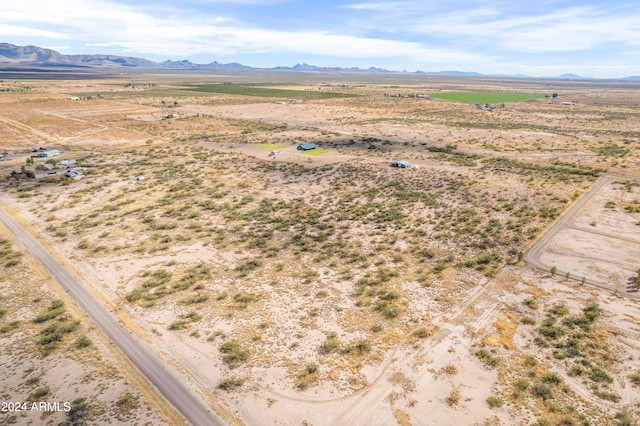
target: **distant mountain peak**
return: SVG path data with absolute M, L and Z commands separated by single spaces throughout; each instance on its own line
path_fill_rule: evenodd
M 562 79 L 585 79 L 587 78 L 573 73 L 566 73 L 557 77 L 557 78 Z
M 6 43 L 0 43 L 0 64 L 25 65 L 50 66 L 72 66 L 95 67 L 143 67 L 154 68 L 159 66 L 155 62 L 140 58 L 109 55 L 64 55 L 54 50 L 33 46 L 18 46 Z
M 18 46 L 7 43 L 0 43 L 0 68 L 16 66 L 52 67 L 107 68 L 141 68 L 177 70 L 227 70 L 232 71 L 239 70 L 262 69 L 246 66 L 239 63 L 221 63 L 214 61 L 207 64 L 196 64 L 186 59 L 175 61 L 169 59 L 159 63 L 142 58 L 123 56 L 98 54 L 90 55 L 65 55 L 51 49 L 34 46 Z M 307 72 L 349 72 L 376 73 L 399 72 L 376 67 L 371 67 L 364 69 L 357 67 L 344 68 L 340 67 L 324 67 L 311 65 L 304 62 L 291 66 L 280 66 L 269 69 L 276 70 Z M 445 75 L 465 77 L 528 77 L 523 75 L 485 74 L 469 71 L 438 71 L 434 72 L 416 71 L 416 74 L 437 75 Z M 556 77 L 545 77 L 547 78 L 568 79 L 577 80 L 590 78 L 571 73 L 567 73 Z M 631 76 L 614 80 L 635 81 L 640 81 L 640 76 Z

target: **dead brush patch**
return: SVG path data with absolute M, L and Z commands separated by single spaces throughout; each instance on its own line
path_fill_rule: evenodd
M 515 345 L 513 339 L 517 330 L 518 322 L 517 316 L 514 312 L 510 312 L 502 316 L 493 324 L 498 333 L 498 336 L 490 336 L 483 339 L 481 343 L 491 346 L 496 347 L 500 346 L 510 350 L 515 349 Z

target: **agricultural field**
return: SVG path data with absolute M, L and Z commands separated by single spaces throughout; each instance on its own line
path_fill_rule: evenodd
M 433 98 L 456 101 L 483 104 L 495 104 L 509 102 L 531 100 L 542 97 L 539 95 L 534 95 L 510 93 L 484 93 L 462 92 L 442 92 L 440 93 L 434 93 L 430 95 Z
M 276 88 L 260 87 L 248 84 L 239 84 L 223 83 L 221 84 L 210 84 L 191 87 L 185 90 L 190 90 L 198 92 L 214 93 L 249 96 L 260 97 L 308 100 L 311 99 L 326 99 L 348 97 L 354 96 L 353 94 L 343 93 L 333 91 L 321 90 L 323 88 L 318 88 L 314 91 L 308 90 L 280 89 Z
M 627 240 L 640 228 L 640 131 L 640 87 L 631 83 L 580 85 L 559 81 L 428 78 L 412 75 L 297 74 L 295 82 L 278 73 L 247 75 L 131 75 L 87 81 L 5 81 L 14 91 L 0 97 L 0 144 L 7 157 L 0 167 L 4 195 L 0 204 L 77 271 L 131 330 L 152 345 L 204 399 L 234 414 L 233 424 L 522 424 L 634 424 L 640 421 L 640 377 L 638 295 L 630 284 L 614 292 L 527 265 L 524 254 L 606 174 L 612 178 L 570 225 L 613 235 L 623 222 Z M 98 340 L 77 306 L 55 294 L 35 302 L 11 290 L 12 275 L 4 275 L 1 303 L 4 346 L 26 342 L 25 355 L 2 355 L 8 366 L 40 356 L 40 324 L 32 319 L 60 309 L 70 312 L 61 326 L 81 321 L 45 359 L 57 354 L 78 357 L 98 345 L 82 348 L 81 337 Z M 604 256 L 609 244 L 603 236 L 596 249 L 570 237 L 548 244 L 540 259 L 550 264 L 575 268 L 592 280 L 607 280 L 602 271 L 615 265 L 620 280 L 636 278 L 640 265 L 632 252 L 619 247 L 616 256 Z M 30 281 L 34 274 L 7 232 L 1 271 Z M 76 159 L 85 179 L 26 177 L 63 159 Z M 488 94 L 532 93 L 522 98 L 435 99 L 449 92 Z M 98 413 L 116 409 L 123 392 L 105 397 L 102 410 L 94 409 L 94 423 L 105 423 Z M 30 159 L 32 148 L 61 148 L 61 157 Z M 22 396 L 22 376 L 14 374 L 6 398 Z M 465 102 L 507 103 L 505 109 L 484 112 Z M 295 147 L 313 141 L 320 149 L 301 153 Z M 389 167 L 393 160 L 410 161 L 409 170 Z M 46 382 L 51 390 L 61 385 L 52 378 Z M 143 405 L 134 388 L 125 390 Z M 303 101 L 274 104 L 277 98 Z M 557 92 L 560 100 L 544 97 Z

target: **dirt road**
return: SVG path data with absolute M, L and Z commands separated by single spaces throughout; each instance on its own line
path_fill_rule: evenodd
M 176 373 L 172 371 L 154 354 L 152 349 L 121 325 L 115 316 L 108 311 L 91 293 L 89 289 L 84 285 L 37 240 L 0 206 L 0 222 L 13 234 L 16 241 L 35 257 L 61 286 L 96 323 L 109 338 L 174 407 L 193 425 L 225 425 L 201 399 L 183 383 Z
M 637 243 L 638 240 L 619 235 L 613 235 L 576 226 L 571 221 L 585 206 L 597 192 L 601 190 L 606 184 L 617 177 L 606 174 L 595 183 L 590 190 L 586 193 L 565 213 L 561 217 L 533 247 L 526 253 L 524 258 L 527 263 L 539 269 L 547 271 L 551 271 L 552 267 L 540 261 L 539 258 L 540 254 L 549 242 L 563 229 L 574 229 L 596 235 L 611 237 L 621 240 Z M 621 289 L 607 283 L 588 278 L 581 278 L 574 276 L 569 277 L 587 284 L 615 292 Z M 564 276 L 568 273 L 562 270 L 562 265 L 554 270 L 557 275 Z M 638 294 L 632 293 L 628 293 L 633 296 L 638 296 Z

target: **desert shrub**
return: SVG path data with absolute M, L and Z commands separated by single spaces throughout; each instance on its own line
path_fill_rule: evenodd
M 538 363 L 538 361 L 536 357 L 531 355 L 527 355 L 524 360 L 524 365 L 527 367 L 535 367 Z
M 242 273 L 240 274 L 245 275 L 263 265 L 262 264 L 259 260 L 250 260 L 246 262 L 239 265 L 235 268 L 236 271 Z
M 170 272 L 163 269 L 159 269 L 151 273 L 151 278 L 147 279 L 142 283 L 142 287 L 146 289 L 154 288 L 167 283 L 171 280 L 172 276 Z
M 28 386 L 33 386 L 39 383 L 40 381 L 40 377 L 36 376 L 28 379 L 25 383 Z
M 348 345 L 342 349 L 342 353 L 347 354 L 355 354 L 361 356 L 365 355 L 371 351 L 371 344 L 370 340 L 366 339 L 361 339 L 353 343 Z
M 253 294 L 240 292 L 234 295 L 234 301 L 237 305 L 239 307 L 242 309 L 246 308 L 249 304 L 256 301 L 257 300 L 257 296 Z
M 317 298 L 324 298 L 328 296 L 328 292 L 324 290 L 321 290 L 317 292 L 316 295 Z
M 245 381 L 244 379 L 240 378 L 228 378 L 223 380 L 219 383 L 217 387 L 220 389 L 227 391 L 231 391 L 243 385 Z
M 58 299 L 51 302 L 49 307 L 46 312 L 37 316 L 32 322 L 38 323 L 42 323 L 50 320 L 57 317 L 65 312 L 64 303 L 63 301 Z
M 599 383 L 611 383 L 613 382 L 613 378 L 601 368 L 598 366 L 594 366 L 589 374 L 589 378 L 593 381 Z
M 67 419 L 58 425 L 60 426 L 73 426 L 86 424 L 88 418 L 90 413 L 90 407 L 85 398 L 75 399 L 71 404 L 71 408 L 67 413 Z
M 227 341 L 221 345 L 220 350 L 224 355 L 223 358 L 224 362 L 228 364 L 232 368 L 247 360 L 249 355 L 248 351 L 243 349 L 237 341 L 232 339 L 232 340 Z
M 47 386 L 40 388 L 28 396 L 28 400 L 33 402 L 34 401 L 39 401 L 43 399 L 45 397 L 50 394 L 50 390 L 48 386 Z
M 385 318 L 392 319 L 398 317 L 400 313 L 400 308 L 387 300 L 378 300 L 375 305 L 374 309 L 382 314 Z
M 431 336 L 431 332 L 425 328 L 421 328 L 414 330 L 411 334 L 411 335 L 421 339 Z
M 457 374 L 458 371 L 456 366 L 451 364 L 446 366 L 441 370 L 445 373 L 450 375 L 454 375 Z
M 455 390 L 453 390 L 446 399 L 446 401 L 449 406 L 453 406 L 458 404 L 461 398 L 459 391 Z
M 596 389 L 593 394 L 604 400 L 610 401 L 616 403 L 620 401 L 621 397 L 617 394 L 609 392 L 607 392 Z
M 558 374 L 554 372 L 549 372 L 551 373 L 547 373 L 542 376 L 542 382 L 552 384 L 556 385 L 562 382 L 562 379 Z
M 117 413 L 116 418 L 117 416 L 120 420 L 124 420 L 124 417 L 131 412 L 138 409 L 140 405 L 137 397 L 128 392 L 123 393 L 115 403 Z
M 79 321 L 59 321 L 44 329 L 41 333 L 41 337 L 38 339 L 38 343 L 41 347 L 42 352 L 46 355 L 50 354 L 53 350 L 57 348 L 60 341 L 68 334 L 74 331 L 79 327 L 80 323 Z
M 90 339 L 85 336 L 82 336 L 76 340 L 75 347 L 79 349 L 88 347 L 92 345 L 93 343 Z
M 550 340 L 555 340 L 564 335 L 564 330 L 561 328 L 556 326 L 554 318 L 550 317 L 545 320 L 539 330 L 539 333 L 546 338 Z
M 614 418 L 617 420 L 617 426 L 638 426 L 639 424 L 634 419 L 633 414 L 627 411 L 623 411 L 616 413 L 616 414 Z
M 521 377 L 515 384 L 515 386 L 518 391 L 524 391 L 528 389 L 530 384 L 529 383 L 526 379 L 522 379 Z
M 178 330 L 184 328 L 189 322 L 189 321 L 182 319 L 181 320 L 177 320 L 171 323 L 168 328 L 170 330 Z
M 487 399 L 487 401 L 488 405 L 492 408 L 498 407 L 502 407 L 504 405 L 504 401 L 499 397 L 495 396 L 489 396 Z
M 313 363 L 309 364 L 297 374 L 296 387 L 301 390 L 307 389 L 310 385 L 314 383 L 318 380 L 318 376 L 319 366 Z
M 6 262 L 4 266 L 7 268 L 10 268 L 15 266 L 19 264 L 20 262 L 20 260 L 16 259 L 10 259 L 10 260 Z
M 521 318 L 520 322 L 523 324 L 528 325 L 534 325 L 536 320 L 528 316 L 524 316 L 526 317 Z
M 199 293 L 194 295 L 193 295 L 186 298 L 182 300 L 181 301 L 182 304 L 196 304 L 205 302 L 209 299 L 209 295 L 203 293 Z
M 600 316 L 601 312 L 600 307 L 596 304 L 591 304 L 583 310 L 585 318 L 586 318 L 591 322 L 595 322 Z
M 399 299 L 401 296 L 401 294 L 395 290 L 381 290 L 378 292 L 378 296 L 381 300 L 385 300 L 390 301 Z
M 556 305 L 552 307 L 547 311 L 547 312 L 552 315 L 557 316 L 563 316 L 568 314 L 569 312 L 568 308 L 564 305 Z
M 536 383 L 532 388 L 532 394 L 537 397 L 544 399 L 542 400 L 547 400 L 552 398 L 553 396 L 553 392 L 550 386 L 546 384 L 542 383 Z
M 581 376 L 583 375 L 585 371 L 583 367 L 579 365 L 575 364 L 568 372 L 568 375 L 572 377 Z
M 201 319 L 202 318 L 201 315 L 194 311 L 192 311 L 187 314 L 183 315 L 182 314 L 182 318 L 190 321 L 191 322 L 195 322 Z
M 535 299 L 531 298 L 528 298 L 523 301 L 523 302 L 526 306 L 532 309 L 537 309 L 537 303 Z
M 629 376 L 630 379 L 632 384 L 637 387 L 640 387 L 640 370 L 639 370 Z
M 477 351 L 475 355 L 486 365 L 490 367 L 494 367 L 498 365 L 499 364 L 501 360 L 499 357 L 495 357 L 488 351 L 484 349 L 480 349 L 482 350 Z
M 586 316 L 580 317 L 575 317 L 571 316 L 564 319 L 563 322 L 564 325 L 571 328 L 576 327 L 576 326 L 581 328 L 585 331 L 589 331 L 591 322 Z
M 13 322 L 5 324 L 1 327 L 0 328 L 0 334 L 4 334 L 16 329 L 20 326 L 20 321 L 13 321 Z
M 340 341 L 337 337 L 336 333 L 330 333 L 327 337 L 326 341 L 320 346 L 320 352 L 324 354 L 328 354 L 333 352 L 337 350 L 338 349 L 340 345 Z

